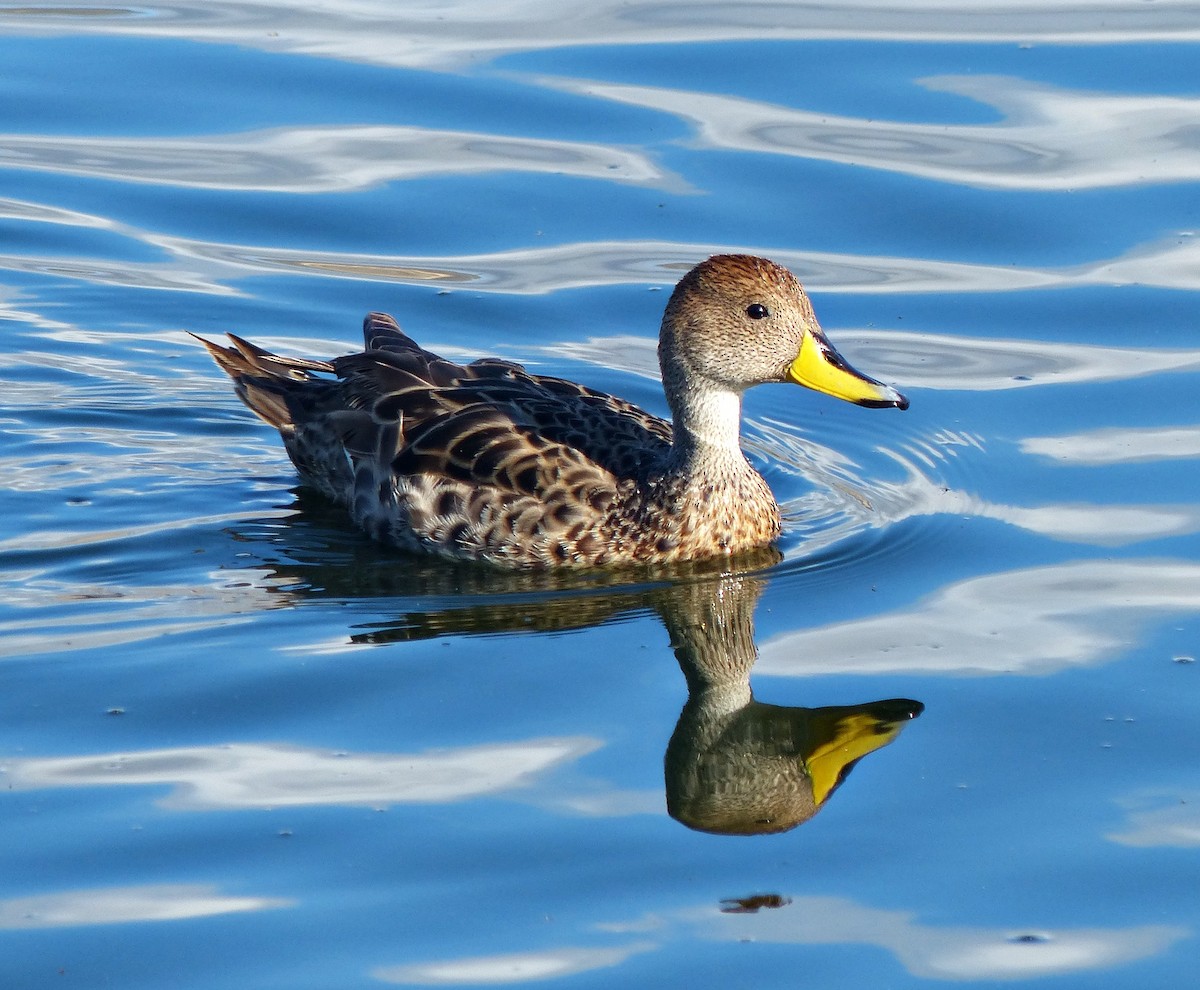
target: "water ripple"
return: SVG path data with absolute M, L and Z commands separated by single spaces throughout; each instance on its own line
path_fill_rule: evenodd
M 543 80 L 567 91 L 674 114 L 694 126 L 698 148 L 787 155 L 895 171 L 937 181 L 1004 189 L 1071 189 L 1186 181 L 1200 177 L 1200 144 L 1196 125 L 1200 99 L 1158 95 L 1112 94 L 1067 90 L 1003 76 L 941 76 L 922 80 L 926 88 L 968 97 L 997 108 L 1006 116 L 1001 122 L 987 125 L 927 124 L 844 117 L 703 92 L 574 80 Z
M 640 240 L 588 241 L 446 256 L 351 253 L 208 241 L 144 230 L 110 219 L 39 205 L 0 199 L 0 216 L 68 227 L 101 228 L 162 253 L 167 261 L 115 260 L 63 252 L 41 253 L 33 247 L 19 254 L 0 255 L 0 268 L 118 286 L 193 291 L 225 296 L 245 294 L 235 283 L 252 275 L 283 274 L 453 287 L 512 294 L 545 294 L 564 289 L 619 284 L 671 285 L 696 262 L 717 253 L 748 253 L 770 257 L 794 270 L 811 290 L 855 294 L 1010 292 L 1039 288 L 1132 284 L 1187 289 L 1200 288 L 1200 246 L 1188 232 L 1140 247 L 1118 257 L 1069 267 L 1027 268 L 914 258 L 816 252 L 763 244 Z
M 407 803 L 443 803 L 464 801 L 526 787 L 562 764 L 577 761 L 603 745 L 599 739 L 579 736 L 562 738 L 542 738 L 412 753 L 367 753 L 335 752 L 271 743 L 242 743 L 58 757 L 7 760 L 4 774 L 8 787 L 18 789 L 95 786 L 174 786 L 175 792 L 160 803 L 172 809 L 239 809 L 331 805 L 379 807 Z
M 1185 426 L 1108 428 L 1073 434 L 1025 438 L 1020 445 L 1023 452 L 1044 457 L 1060 464 L 1096 466 L 1200 458 L 1200 424 L 1190 424 Z
M 20 930 L 145 922 L 171 921 L 291 907 L 294 903 L 291 899 L 225 894 L 216 885 L 148 884 L 136 886 L 75 889 L 46 894 L 0 900 L 0 930 Z
M 902 382 L 910 389 L 964 390 L 982 392 L 1067 384 L 1129 380 L 1153 374 L 1195 372 L 1200 366 L 1200 349 L 1155 349 L 1140 347 L 1115 347 L 1022 339 L 988 339 L 904 331 L 848 331 L 838 333 L 839 348 L 865 367 L 871 367 L 879 376 Z
M 1194 614 L 1200 606 L 1200 565 L 1181 559 L 1074 562 L 988 574 L 948 585 L 909 608 L 858 620 L 786 633 L 762 643 L 758 672 L 766 675 L 809 676 L 824 672 L 877 674 L 887 671 L 929 671 L 938 673 L 1043 674 L 1069 666 L 1097 664 L 1126 649 L 1138 626 L 1157 616 Z
M 1062 0 L 1044 5 L 1021 0 L 994 0 L 953 5 L 903 0 L 860 0 L 842 5 L 825 2 L 766 2 L 735 4 L 710 0 L 639 2 L 563 0 L 548 19 L 542 5 L 524 0 L 500 0 L 481 10 L 476 0 L 458 0 L 401 9 L 386 0 L 365 0 L 318 7 L 281 0 L 194 0 L 127 7 L 27 6 L 0 8 L 0 29 L 27 34 L 77 33 L 175 38 L 394 66 L 447 68 L 494 58 L 505 53 L 584 46 L 743 40 L 816 39 L 1090 43 L 1176 42 L 1196 40 L 1200 35 L 1191 5 L 1117 0 Z
M 333 193 L 365 189 L 388 182 L 428 177 L 514 171 L 568 176 L 650 186 L 679 192 L 688 190 L 683 181 L 658 167 L 644 154 L 601 144 L 515 137 L 498 134 L 446 131 L 415 127 L 342 125 L 325 127 L 283 128 L 235 134 L 181 138 L 83 137 L 68 135 L 0 135 L 0 167 L 70 174 L 113 180 L 207 189 L 296 193 Z

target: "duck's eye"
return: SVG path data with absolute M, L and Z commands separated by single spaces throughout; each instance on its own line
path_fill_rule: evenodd
M 755 303 L 748 306 L 746 310 L 747 316 L 754 320 L 759 320 L 769 316 L 769 312 L 766 306 L 759 303 Z

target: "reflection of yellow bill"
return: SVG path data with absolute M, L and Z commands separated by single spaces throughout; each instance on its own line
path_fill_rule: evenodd
M 814 722 L 822 717 L 830 720 L 828 725 L 814 726 L 814 737 L 828 736 L 807 756 L 805 763 L 810 777 L 815 805 L 820 807 L 841 782 L 856 762 L 866 755 L 890 743 L 898 733 L 907 719 L 913 717 L 914 709 L 902 714 L 892 713 L 885 717 L 871 710 L 847 713 L 846 709 L 831 708 L 823 712 L 816 710 Z
M 908 408 L 908 400 L 895 389 L 858 372 L 846 362 L 820 331 L 805 331 L 799 353 L 790 366 L 787 375 L 788 380 L 820 392 L 863 406 L 881 408 L 885 407 Z

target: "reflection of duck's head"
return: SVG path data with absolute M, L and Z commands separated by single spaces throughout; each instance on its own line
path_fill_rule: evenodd
M 860 758 L 892 741 L 904 723 L 922 712 L 921 703 L 899 698 L 857 705 L 808 709 L 764 704 L 753 700 L 749 679 L 755 656 L 753 613 L 763 582 L 751 576 L 726 576 L 717 581 L 680 584 L 664 590 L 658 606 L 688 684 L 689 696 L 667 749 L 664 763 L 668 812 L 681 823 L 698 830 L 727 834 L 757 834 L 788 830 L 814 816 Z
M 775 706 L 752 701 L 730 714 L 707 708 L 704 699 L 691 698 L 670 741 L 665 762 L 668 809 L 673 818 L 696 830 L 726 834 L 761 834 L 789 830 L 814 816 L 861 757 L 892 742 L 904 723 L 920 714 L 922 704 L 902 698 L 850 706 L 809 709 Z

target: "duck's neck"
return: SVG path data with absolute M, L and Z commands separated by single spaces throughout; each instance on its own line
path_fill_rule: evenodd
M 749 467 L 740 446 L 741 393 L 726 389 L 711 388 L 703 390 L 679 391 L 669 397 L 674 423 L 674 443 L 671 458 L 671 469 L 691 475 L 720 475 L 744 472 Z

